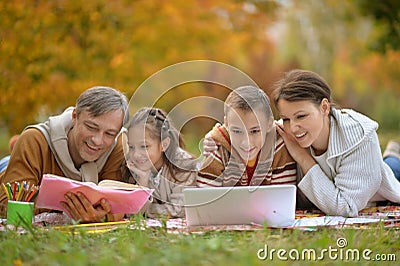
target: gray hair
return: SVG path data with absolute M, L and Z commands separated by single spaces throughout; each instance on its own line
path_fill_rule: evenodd
M 118 110 L 122 110 L 124 114 L 124 119 L 123 124 L 127 123 L 129 119 L 128 104 L 128 100 L 126 96 L 121 92 L 117 90 L 110 87 L 98 86 L 89 89 L 83 92 L 78 98 L 76 102 L 76 112 L 78 117 L 82 111 L 86 111 L 95 117 L 99 116 L 112 111 Z

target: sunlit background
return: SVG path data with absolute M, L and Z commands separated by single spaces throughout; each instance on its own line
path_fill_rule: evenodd
M 121 90 L 130 98 L 141 83 L 156 72 L 170 65 L 189 60 L 203 59 L 219 61 L 234 66 L 247 74 L 269 95 L 271 86 L 285 71 L 295 68 L 304 68 L 321 74 L 332 87 L 334 101 L 343 107 L 355 109 L 370 116 L 380 123 L 380 132 L 394 132 L 400 136 L 400 14 L 400 1 L 393 0 L 385 1 L 356 0 L 352 1 L 322 0 L 275 1 L 207 0 L 188 1 L 184 0 L 92 1 L 64 0 L 32 1 L 15 0 L 0 2 L 0 155 L 8 153 L 8 137 L 21 131 L 26 125 L 42 121 L 50 115 L 57 114 L 67 107 L 73 105 L 81 92 L 90 87 L 98 85 L 110 86 Z M 159 100 L 157 106 L 169 111 L 178 103 L 193 96 L 204 95 L 224 99 L 229 91 L 220 86 L 203 83 L 178 86 Z M 189 122 L 182 130 L 192 152 L 196 153 L 198 142 L 216 121 L 200 118 Z M 200 111 L 202 106 L 190 106 Z

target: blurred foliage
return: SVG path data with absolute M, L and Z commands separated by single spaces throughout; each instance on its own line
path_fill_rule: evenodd
M 384 54 L 369 50 L 367 44 L 380 28 L 375 28 L 372 20 L 362 16 L 358 2 L 328 0 L 322 1 L 300 0 L 290 2 L 282 14 L 280 25 L 282 32 L 278 42 L 280 61 L 287 65 L 287 68 L 298 67 L 309 69 L 321 74 L 331 86 L 334 100 L 342 107 L 353 108 L 370 116 L 379 122 L 381 127 L 386 130 L 400 130 L 400 110 L 398 106 L 400 99 L 400 51 L 389 49 Z M 392 36 L 393 39 L 400 38 L 400 36 Z M 375 1 L 381 3 L 386 1 Z
M 16 133 L 23 129 L 27 124 L 42 120 L 49 115 L 62 111 L 67 105 L 73 105 L 76 99 L 83 90 L 95 85 L 113 86 L 131 96 L 134 91 L 144 80 L 157 71 L 172 64 L 188 60 L 205 59 L 220 61 L 237 67 L 262 81 L 269 73 L 268 60 L 273 54 L 273 47 L 265 32 L 274 17 L 274 13 L 278 6 L 274 1 L 187 1 L 183 0 L 165 1 L 65 1 L 61 0 L 49 1 L 1 1 L 0 6 L 0 26 L 1 32 L 0 61 L 0 118 L 3 126 L 7 126 L 10 133 Z M 180 96 L 190 97 L 190 91 L 185 94 Z
M 131 97 L 137 87 L 152 74 L 170 65 L 189 60 L 201 59 L 216 60 L 233 66 L 243 71 L 258 83 L 261 88 L 270 94 L 271 84 L 286 70 L 293 68 L 306 68 L 320 73 L 331 85 L 335 100 L 342 106 L 356 109 L 379 121 L 384 130 L 400 130 L 400 112 L 398 106 L 400 101 L 399 34 L 399 1 L 345 1 L 327 0 L 323 1 L 305 0 L 294 1 L 252 0 L 202 0 L 190 1 L 182 0 L 160 1 L 155 0 L 117 1 L 40 0 L 32 1 L 0 1 L 0 128 L 5 128 L 9 135 L 19 133 L 26 125 L 44 120 L 47 116 L 58 113 L 68 106 L 73 105 L 81 92 L 90 87 L 100 85 L 115 87 Z M 227 92 L 209 84 L 201 84 L 187 89 L 177 89 L 165 95 L 158 105 L 168 111 L 178 102 L 196 95 L 204 95 L 224 99 Z M 200 139 L 214 122 L 206 119 L 200 119 L 187 128 L 190 139 Z M 369 50 L 370 46 L 380 42 L 385 52 Z
M 385 52 L 389 49 L 400 50 L 400 1 L 396 0 L 373 1 L 369 0 L 356 0 L 357 5 L 358 4 L 363 15 L 372 17 L 374 20 L 377 28 L 376 39 L 372 41 L 370 45 L 371 49 L 381 52 Z

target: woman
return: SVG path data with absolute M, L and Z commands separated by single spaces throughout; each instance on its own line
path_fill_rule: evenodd
M 395 202 L 400 202 L 400 185 L 390 167 L 383 161 L 378 138 L 376 131 L 378 127 L 377 123 L 364 115 L 349 109 L 337 109 L 332 106 L 330 89 L 326 82 L 317 74 L 309 71 L 299 70 L 293 70 L 285 74 L 284 78 L 277 83 L 274 93 L 274 101 L 282 119 L 282 123 L 277 123 L 279 133 L 283 138 L 290 153 L 304 174 L 298 186 L 308 199 L 322 211 L 330 215 L 357 216 L 359 211 L 367 206 L 369 202 L 384 200 Z

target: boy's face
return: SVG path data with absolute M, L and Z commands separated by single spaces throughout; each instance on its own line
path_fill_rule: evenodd
M 243 160 L 247 162 L 255 159 L 259 153 L 265 141 L 266 134 L 270 129 L 272 121 L 270 121 L 262 110 L 256 109 L 245 111 L 239 109 L 231 108 L 226 114 L 224 122 L 228 129 L 230 136 L 232 146 L 238 153 Z

